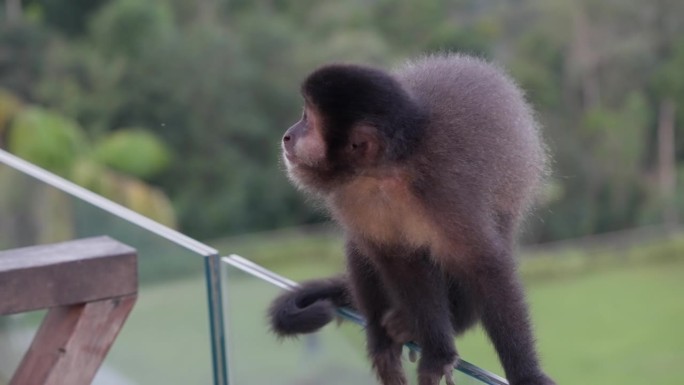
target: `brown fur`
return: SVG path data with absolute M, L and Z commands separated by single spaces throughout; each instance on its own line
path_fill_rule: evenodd
M 549 385 L 554 383 L 539 368 L 522 289 L 515 275 L 514 241 L 519 223 L 530 206 L 545 172 L 545 153 L 534 117 L 519 88 L 499 69 L 478 59 L 457 55 L 442 55 L 423 58 L 407 64 L 392 75 L 368 67 L 336 65 L 321 68 L 308 77 L 303 86 L 308 115 L 288 130 L 284 138 L 284 152 L 289 175 L 297 185 L 321 198 L 347 234 L 349 289 L 335 285 L 336 292 L 350 290 L 356 306 L 367 319 L 368 350 L 381 383 L 385 385 L 405 383 L 396 351 L 407 336 L 412 336 L 424 348 L 418 369 L 420 385 L 437 385 L 459 359 L 452 338 L 480 319 L 490 336 L 512 385 Z M 288 309 L 277 307 L 278 318 L 287 320 Z
M 350 232 L 356 233 L 374 242 L 394 244 L 404 242 L 414 247 L 429 247 L 437 243 L 435 224 L 424 211 L 420 202 L 409 188 L 410 184 L 407 177 L 398 172 L 390 172 L 389 175 L 373 176 L 361 176 L 331 194 L 328 200 L 334 217 Z

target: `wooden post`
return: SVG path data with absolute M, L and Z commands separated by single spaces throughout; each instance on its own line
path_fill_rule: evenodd
M 98 237 L 52 245 L 33 247 L 0 252 L 0 314 L 9 314 L 45 308 L 49 310 L 29 349 L 11 380 L 10 385 L 81 385 L 90 384 L 131 310 L 137 297 L 137 256 L 134 249 L 106 237 Z

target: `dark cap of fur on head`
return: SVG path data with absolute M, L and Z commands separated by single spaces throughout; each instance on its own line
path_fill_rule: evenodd
M 321 113 L 325 120 L 326 133 L 333 143 L 339 142 L 338 138 L 346 138 L 349 128 L 356 123 L 364 123 L 376 127 L 380 133 L 388 138 L 391 145 L 387 150 L 390 159 L 399 159 L 408 154 L 420 138 L 427 115 L 394 77 L 382 70 L 370 67 L 347 64 L 334 64 L 319 68 L 306 78 L 302 86 L 302 93 Z

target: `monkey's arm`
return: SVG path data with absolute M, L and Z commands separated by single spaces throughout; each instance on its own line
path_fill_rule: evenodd
M 428 256 L 427 252 L 421 250 L 414 252 L 403 251 L 405 255 L 387 254 L 375 259 L 385 283 L 392 294 L 398 310 L 406 315 L 404 319 L 412 321 L 408 328 L 422 348 L 421 356 L 418 367 L 419 385 L 438 385 L 444 376 L 448 384 L 454 385 L 451 376 L 458 359 L 453 339 L 454 335 L 450 314 L 448 287 L 444 274 L 440 269 Z
M 349 277 L 354 298 L 359 310 L 366 317 L 367 350 L 376 374 L 383 385 L 404 385 L 408 383 L 403 371 L 401 361 L 402 343 L 392 339 L 382 324 L 384 316 L 390 311 L 392 304 L 380 275 L 375 266 L 367 256 L 362 254 L 357 246 L 353 242 L 349 241 L 346 246 Z

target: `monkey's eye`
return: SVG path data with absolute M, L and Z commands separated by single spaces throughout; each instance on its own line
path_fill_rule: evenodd
M 350 146 L 352 150 L 355 150 L 359 148 L 360 146 L 359 144 L 355 143 L 351 143 L 351 146 Z

